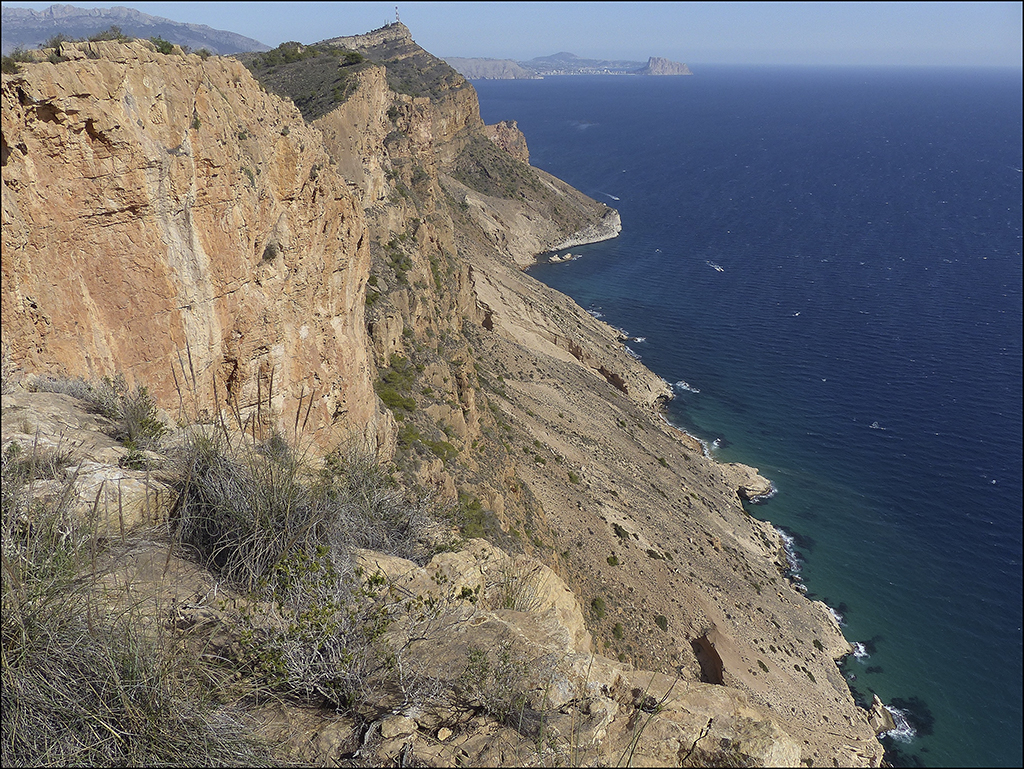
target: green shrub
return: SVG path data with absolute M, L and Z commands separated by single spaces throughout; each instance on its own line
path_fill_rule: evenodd
M 529 661 L 526 654 L 516 649 L 507 637 L 500 642 L 497 649 L 491 654 L 479 647 L 470 647 L 466 669 L 460 677 L 457 690 L 461 696 L 473 702 L 486 713 L 508 726 L 520 723 L 526 707 L 527 695 L 525 690 Z
M 36 391 L 63 393 L 84 401 L 93 409 L 113 422 L 112 436 L 130 448 L 143 449 L 157 446 L 161 437 L 168 431 L 159 418 L 156 404 L 145 385 L 136 385 L 134 390 L 130 388 L 123 374 L 118 373 L 97 383 L 87 382 L 81 378 L 73 379 L 41 378 L 36 383 Z
M 150 37 L 150 40 L 153 44 L 158 52 L 162 54 L 169 55 L 173 52 L 174 45 L 168 41 L 159 36 Z
M 667 631 L 668 624 L 667 617 L 659 614 L 655 616 L 654 620 L 656 625 L 663 631 Z
M 393 411 L 400 410 L 411 412 L 416 409 L 416 400 L 410 395 L 416 374 L 416 369 L 407 359 L 394 353 L 391 357 L 389 367 L 381 372 L 380 378 L 375 384 L 375 389 L 378 395 L 387 407 Z
M 481 538 L 485 535 L 484 524 L 484 517 L 482 504 L 479 499 L 465 492 L 460 491 L 458 496 L 462 535 L 467 539 Z
M 38 46 L 41 50 L 58 49 L 65 43 L 76 42 L 76 40 L 62 33 L 57 33 L 49 38 Z
M 591 603 L 591 609 L 596 619 L 600 620 L 604 618 L 606 614 L 606 603 L 602 597 L 598 596 L 593 599 Z
M 611 554 L 613 555 L 608 556 L 607 561 L 610 566 L 618 566 L 620 562 L 615 554 Z
M 155 446 L 167 430 L 164 424 L 159 420 L 155 402 L 144 385 L 138 385 L 131 391 L 124 376 L 118 373 L 112 378 L 105 378 L 96 389 L 96 402 L 102 413 L 113 421 L 115 426 L 113 437 L 129 447 L 143 448 Z
M 125 42 L 134 39 L 124 33 L 118 25 L 112 25 L 111 27 L 88 38 L 89 42 L 110 41 Z

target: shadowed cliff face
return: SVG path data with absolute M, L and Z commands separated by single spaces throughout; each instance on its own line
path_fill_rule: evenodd
M 261 418 L 267 422 L 267 398 L 284 422 L 302 395 L 315 399 L 308 427 L 327 435 L 353 426 L 376 446 L 380 426 L 365 343 L 363 302 L 370 255 L 362 210 L 342 178 L 335 173 L 316 132 L 304 124 L 294 106 L 262 91 L 241 65 L 230 59 L 160 55 L 138 42 L 85 44 L 63 50 L 79 60 L 31 65 L 3 80 L 3 329 L 12 357 L 30 371 L 100 378 L 121 369 L 148 384 L 164 406 L 197 398 L 199 411 L 211 410 L 215 379 L 222 406 L 246 418 L 262 396 Z

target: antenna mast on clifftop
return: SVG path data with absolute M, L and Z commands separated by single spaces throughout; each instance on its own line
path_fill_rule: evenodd
M 395 17 L 396 19 L 396 23 L 400 23 L 400 19 L 398 6 L 397 5 L 395 9 L 396 11 Z

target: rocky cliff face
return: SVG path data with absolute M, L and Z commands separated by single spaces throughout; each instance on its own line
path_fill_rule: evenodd
M 639 70 L 637 74 L 662 76 L 669 75 L 692 75 L 692 73 L 686 64 L 659 57 L 651 57 L 646 66 Z
M 263 429 L 282 427 L 301 396 L 315 401 L 308 428 L 327 436 L 355 427 L 374 446 L 386 421 L 378 413 L 365 341 L 363 307 L 369 252 L 362 209 L 342 177 L 336 173 L 316 130 L 304 124 L 294 107 L 261 91 L 241 65 L 229 59 L 158 55 L 147 42 L 65 45 L 66 62 L 34 64 L 3 80 L 3 331 L 11 356 L 29 371 L 98 378 L 120 370 L 149 385 L 163 405 L 233 412 L 244 421 L 259 412 Z
M 472 87 L 418 46 L 400 24 L 369 34 L 326 41 L 369 59 L 342 105 L 307 125 L 289 101 L 264 93 L 237 61 L 156 54 L 146 44 L 68 49 L 74 61 L 34 64 L 3 80 L 3 341 L 15 363 L 29 372 L 97 376 L 125 369 L 152 386 L 165 409 L 189 408 L 288 433 L 296 404 L 314 402 L 309 431 L 325 446 L 353 432 L 391 461 L 402 483 L 459 503 L 464 536 L 490 540 L 435 559 L 422 570 L 369 553 L 368 557 L 397 588 L 429 591 L 440 570 L 474 595 L 483 560 L 541 573 L 550 602 L 528 617 L 485 602 L 467 610 L 461 636 L 417 647 L 423 665 L 457 679 L 470 648 L 514 634 L 549 678 L 530 691 L 559 695 L 562 735 L 586 721 L 587 760 L 611 763 L 634 745 L 637 761 L 684 764 L 730 760 L 756 764 L 877 765 L 882 750 L 834 664 L 850 648 L 824 605 L 808 601 L 782 576 L 779 536 L 744 511 L 738 495 L 767 488 L 750 468 L 719 467 L 702 455 L 699 444 L 664 424 L 656 409 L 670 388 L 626 352 L 618 333 L 520 270 L 539 254 L 564 243 L 614 235 L 618 214 L 528 164 L 512 128 L 485 129 Z M 478 718 L 451 726 L 423 703 L 381 703 L 398 714 L 363 733 L 363 746 L 383 761 L 402 755 L 442 763 L 513 763 L 536 736 Z M 330 761 L 358 746 L 329 741 L 323 721 L 303 732 L 306 746 L 333 744 Z M 645 719 L 651 742 L 631 743 Z

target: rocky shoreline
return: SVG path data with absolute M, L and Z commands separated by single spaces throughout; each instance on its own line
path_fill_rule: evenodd
M 549 251 L 557 251 L 600 242 L 613 239 L 619 235 L 622 229 L 621 218 L 617 210 L 609 207 L 598 222 L 588 225 L 552 247 Z

